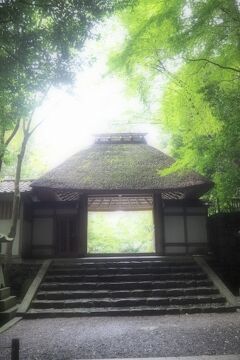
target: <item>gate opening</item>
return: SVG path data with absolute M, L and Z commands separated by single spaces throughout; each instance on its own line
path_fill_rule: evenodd
M 115 253 L 120 254 L 154 253 L 155 251 L 152 211 L 134 212 L 125 212 L 117 211 L 115 212 L 90 212 L 88 220 L 88 254 L 113 254 Z

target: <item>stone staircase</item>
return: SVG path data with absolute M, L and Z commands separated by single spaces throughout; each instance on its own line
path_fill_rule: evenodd
M 17 309 L 17 303 L 16 296 L 11 296 L 10 293 L 10 287 L 2 287 L 4 288 L 0 288 L 0 326 L 7 321 L 11 319 L 15 316 Z
M 168 260 L 155 257 L 151 258 L 112 258 L 55 260 L 50 266 L 44 279 L 39 288 L 35 298 L 25 316 L 27 318 L 64 317 L 120 315 L 150 315 L 213 312 L 235 312 L 235 307 L 229 305 L 226 300 L 213 285 L 201 268 L 192 258 Z

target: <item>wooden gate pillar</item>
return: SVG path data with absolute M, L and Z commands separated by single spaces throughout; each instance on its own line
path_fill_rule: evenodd
M 154 194 L 153 197 L 153 214 L 154 224 L 155 240 L 155 244 L 156 254 L 159 255 L 164 255 L 164 223 L 163 204 L 161 194 Z
M 87 238 L 88 218 L 88 199 L 87 195 L 81 195 L 79 198 L 79 202 L 78 221 L 78 226 L 79 250 L 79 255 L 82 256 L 86 256 L 87 254 Z

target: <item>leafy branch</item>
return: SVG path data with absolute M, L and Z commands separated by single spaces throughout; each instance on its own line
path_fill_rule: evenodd
M 240 69 L 238 68 L 227 66 L 225 66 L 221 64 L 215 62 L 206 58 L 191 59 L 187 58 L 184 60 L 191 62 L 202 62 L 209 63 L 222 69 L 227 70 L 233 71 L 239 73 L 240 73 Z

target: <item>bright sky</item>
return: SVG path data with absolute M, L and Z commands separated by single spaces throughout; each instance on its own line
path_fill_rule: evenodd
M 129 97 L 126 93 L 126 89 L 124 81 L 111 75 L 106 75 L 108 70 L 107 65 L 107 54 L 109 50 L 120 45 L 125 37 L 125 31 L 115 19 L 111 19 L 101 27 L 100 31 L 102 35 L 102 40 L 91 40 L 87 42 L 84 56 L 97 59 L 92 65 L 86 65 L 83 70 L 78 71 L 75 84 L 69 89 L 52 89 L 48 97 L 36 114 L 36 121 L 43 120 L 43 122 L 34 135 L 33 142 L 44 162 L 51 168 L 62 162 L 68 157 L 83 148 L 92 143 L 94 134 L 104 132 L 131 131 L 142 131 L 148 133 L 148 143 L 157 146 L 160 134 L 159 129 L 156 125 L 146 124 L 146 119 L 148 115 L 147 111 L 144 106 L 138 98 Z M 128 122 L 132 122 L 131 126 Z

